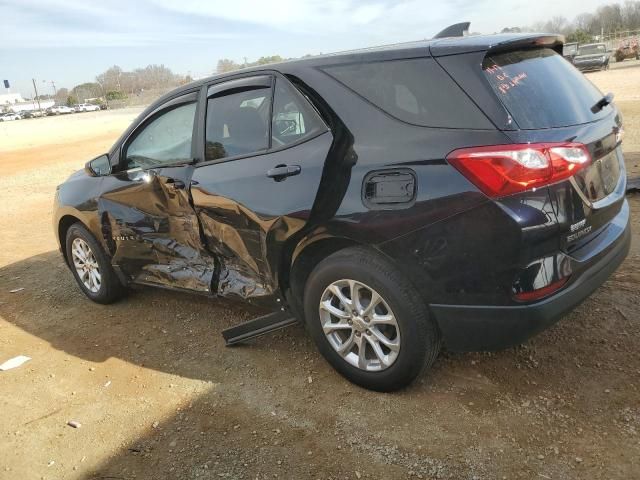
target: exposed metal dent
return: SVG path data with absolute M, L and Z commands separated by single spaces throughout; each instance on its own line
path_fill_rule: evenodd
M 176 288 L 205 292 L 210 292 L 210 287 L 214 270 L 207 265 L 195 265 L 190 263 L 172 262 L 171 264 L 165 265 L 149 265 L 145 267 L 137 279 L 138 282 L 159 284 Z
M 242 270 L 242 265 L 226 264 L 220 276 L 218 283 L 218 295 L 225 296 L 235 296 L 244 299 L 259 297 L 264 297 L 272 294 L 274 290 L 268 285 L 260 284 L 257 277 L 247 275 Z
M 286 217 L 260 218 L 256 213 L 240 204 L 216 195 L 205 195 L 202 190 L 194 188 L 194 194 L 199 204 L 198 211 L 207 243 L 207 248 L 217 256 L 220 263 L 220 270 L 217 288 L 218 296 L 238 296 L 244 299 L 251 297 L 263 297 L 274 294 L 278 287 L 277 277 L 272 273 L 276 267 L 269 263 L 267 253 L 270 245 L 288 237 L 288 232 L 299 230 L 305 223 L 304 219 L 290 218 Z

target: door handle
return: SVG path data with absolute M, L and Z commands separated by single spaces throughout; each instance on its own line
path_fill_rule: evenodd
M 267 171 L 267 176 L 277 181 L 281 181 L 290 176 L 294 176 L 300 174 L 302 168 L 298 165 L 277 165 L 277 166 Z
M 167 178 L 165 183 L 174 187 L 174 189 L 184 189 L 185 187 L 185 182 L 181 180 L 172 178 Z

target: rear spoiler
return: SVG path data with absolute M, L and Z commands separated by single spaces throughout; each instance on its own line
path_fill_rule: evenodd
M 485 52 L 489 53 L 536 48 L 550 48 L 561 54 L 565 39 L 563 35 L 556 34 L 534 33 L 528 33 L 524 34 L 501 34 L 481 36 L 452 37 L 435 40 L 430 46 L 431 55 L 435 57 L 475 52 Z
M 462 37 L 468 34 L 470 25 L 470 22 L 462 22 L 460 23 L 454 24 L 447 27 L 441 31 L 433 37 L 435 39 L 451 37 Z

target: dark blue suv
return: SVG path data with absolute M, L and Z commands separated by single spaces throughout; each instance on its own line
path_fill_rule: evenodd
M 611 275 L 627 255 L 630 243 L 629 208 L 624 196 L 626 177 L 621 149 L 622 123 L 616 106 L 562 57 L 563 38 L 555 35 L 508 34 L 440 39 L 322 56 L 239 71 L 197 81 L 169 93 L 145 110 L 108 153 L 91 161 L 57 189 L 53 226 L 63 254 L 82 291 L 95 302 L 110 303 L 121 297 L 129 284 L 147 285 L 253 302 L 272 312 L 227 336 L 230 343 L 281 327 L 297 320 L 303 321 L 322 354 L 342 375 L 367 388 L 389 391 L 406 385 L 435 360 L 442 346 L 452 350 L 497 349 L 524 341 L 579 304 Z

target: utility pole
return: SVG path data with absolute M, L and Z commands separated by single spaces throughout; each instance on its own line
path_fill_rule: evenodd
M 36 85 L 35 79 L 32 78 L 33 85 L 36 97 L 36 99 L 38 104 L 38 108 L 41 112 L 41 107 L 39 98 Z
M 51 83 L 53 90 L 54 94 L 54 98 L 57 94 L 57 92 L 55 84 L 53 80 L 52 79 Z
M 99 81 L 97 81 L 98 85 L 100 86 L 105 103 L 107 108 L 109 108 L 109 105 L 107 96 L 103 83 L 102 83 Z

